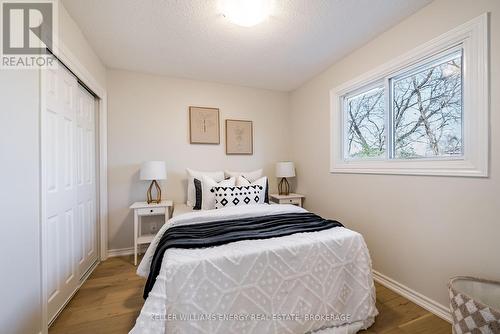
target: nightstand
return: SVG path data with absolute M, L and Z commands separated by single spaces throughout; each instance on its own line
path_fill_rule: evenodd
M 141 234 L 141 218 L 144 216 L 158 216 L 160 215 L 165 217 L 165 223 L 171 217 L 171 213 L 173 206 L 173 202 L 169 200 L 162 200 L 159 204 L 153 203 L 149 204 L 146 202 L 135 202 L 129 208 L 134 210 L 134 265 L 137 265 L 138 246 L 144 244 L 151 243 L 155 235 L 156 234 Z
M 271 201 L 278 204 L 292 204 L 301 207 L 303 206 L 303 201 L 306 197 L 304 195 L 293 193 L 291 193 L 288 195 L 270 194 L 270 201 Z

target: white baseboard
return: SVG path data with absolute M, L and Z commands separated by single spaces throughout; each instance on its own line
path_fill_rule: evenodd
M 108 252 L 108 257 L 113 257 L 122 256 L 133 255 L 134 253 L 134 247 L 127 247 L 129 248 L 113 249 L 109 249 Z M 146 250 L 148 245 L 139 245 L 139 252 L 143 255 Z
M 373 274 L 374 280 L 384 286 L 418 305 L 446 321 L 450 323 L 452 322 L 452 320 L 449 308 L 421 294 L 398 282 L 374 270 L 373 269 Z
M 108 257 L 112 257 L 123 256 L 134 254 L 134 248 L 132 247 L 128 247 L 130 248 L 112 249 L 108 249 Z

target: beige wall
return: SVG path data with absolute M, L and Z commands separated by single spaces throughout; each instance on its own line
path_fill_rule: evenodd
M 294 135 L 292 156 L 297 164 L 298 174 L 298 189 L 307 195 L 307 208 L 326 216 L 337 218 L 347 226 L 362 233 L 366 240 L 372 256 L 374 269 L 443 304 L 448 305 L 446 283 L 451 276 L 464 274 L 500 279 L 500 244 L 498 240 L 500 233 L 500 116 L 499 111 L 500 94 L 500 1 L 474 0 L 437 0 L 335 64 L 323 73 L 317 76 L 291 94 L 291 131 Z M 329 174 L 329 146 L 329 90 L 392 59 L 397 56 L 487 11 L 491 12 L 491 140 L 490 177 L 485 179 L 469 178 L 381 175 Z
M 40 121 L 40 73 L 36 70 L 0 70 L 0 183 L 3 187 L 0 191 L 0 209 L 3 214 L 1 223 L 5 230 L 0 235 L 0 251 L 5 257 L 2 266 L 2 278 L 0 288 L 0 295 L 3 301 L 0 307 L 0 329 L 1 333 L 24 334 L 40 333 L 42 328 L 40 270 L 40 208 L 39 175 L 40 143 L 39 139 Z M 105 85 L 105 69 L 84 38 L 81 32 L 60 4 L 59 10 L 60 37 L 70 52 L 78 56 L 83 65 L 101 85 Z
M 109 249 L 119 249 L 133 246 L 133 215 L 128 208 L 132 202 L 144 200 L 148 182 L 138 180 L 138 173 L 141 163 L 146 160 L 165 160 L 167 166 L 168 180 L 162 184 L 164 197 L 179 202 L 185 202 L 186 177 L 185 168 L 205 170 L 251 170 L 264 167 L 266 175 L 270 176 L 271 189 L 275 189 L 274 162 L 288 157 L 288 94 L 279 92 L 149 75 L 123 71 L 110 70 L 107 77 L 109 102 L 108 107 L 108 161 L 109 235 Z M 221 129 L 221 145 L 189 145 L 188 110 L 189 105 L 215 107 L 220 108 Z M 224 119 L 233 119 L 252 120 L 254 129 L 254 154 L 250 156 L 225 156 Z

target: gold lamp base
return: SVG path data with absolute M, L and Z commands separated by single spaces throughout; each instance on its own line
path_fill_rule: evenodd
M 149 204 L 153 203 L 157 204 L 161 203 L 161 189 L 159 185 L 156 180 L 153 180 L 150 185 L 147 192 L 147 203 Z M 152 193 L 153 186 L 155 187 L 156 191 L 156 198 L 154 199 L 153 200 Z
M 289 195 L 290 186 L 289 183 L 285 177 L 283 177 L 279 183 L 278 187 L 279 195 L 285 195 L 285 196 Z

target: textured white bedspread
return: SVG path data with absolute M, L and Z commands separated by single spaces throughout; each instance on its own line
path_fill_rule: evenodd
M 298 234 L 270 239 L 241 241 L 215 247 L 195 249 L 168 249 L 164 256 L 161 270 L 131 333 L 166 333 L 170 334 L 237 333 L 286 333 L 301 334 L 318 330 L 322 333 L 354 333 L 371 325 L 377 313 L 369 253 L 361 234 L 344 228 L 334 228 L 326 231 Z M 152 257 L 163 231 L 170 226 L 243 217 L 267 215 L 292 212 L 305 212 L 305 210 L 291 205 L 257 205 L 188 213 L 174 217 L 160 231 L 148 249 L 137 271 L 139 275 L 147 277 Z

